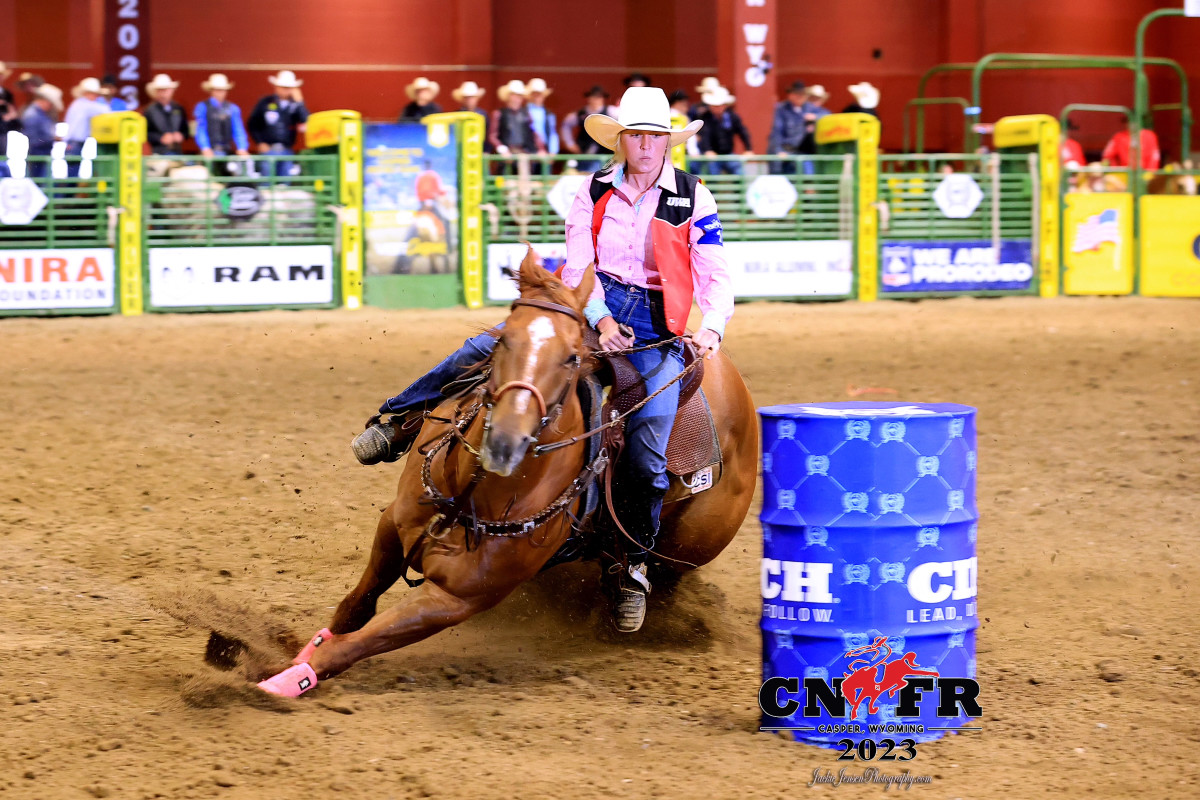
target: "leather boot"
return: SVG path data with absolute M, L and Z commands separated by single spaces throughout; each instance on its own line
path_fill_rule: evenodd
M 615 626 L 619 632 L 632 633 L 640 629 L 644 622 L 650 583 L 647 577 L 646 551 L 652 549 L 658 532 L 663 493 L 651 487 L 647 488 L 644 482 L 640 486 L 633 481 L 622 481 L 625 491 L 617 493 L 615 506 L 621 524 L 629 535 L 628 539 L 618 531 L 621 538 L 620 544 L 626 554 L 629 565 L 628 570 L 618 570 L 613 614 Z
M 382 421 L 380 415 L 376 415 L 367 421 L 366 429 L 353 440 L 351 447 L 356 458 L 364 465 L 372 465 L 382 462 L 394 462 L 407 453 L 415 441 L 422 427 L 424 415 L 419 411 L 413 411 L 391 416 L 387 421 Z

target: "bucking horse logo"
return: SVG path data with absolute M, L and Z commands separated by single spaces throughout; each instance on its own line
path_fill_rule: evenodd
M 909 652 L 895 660 L 887 662 L 893 651 L 886 637 L 880 636 L 871 643 L 847 651 L 846 657 L 850 659 L 849 672 L 845 672 L 841 690 L 849 705 L 848 718 L 854 718 L 860 704 L 866 700 L 868 713 L 878 713 L 877 701 L 885 695 L 893 697 L 908 684 L 906 678 L 912 676 L 939 676 L 937 670 L 922 670 L 915 662 L 915 653 Z

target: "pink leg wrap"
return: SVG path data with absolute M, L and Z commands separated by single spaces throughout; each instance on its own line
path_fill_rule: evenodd
M 292 661 L 296 665 L 309 662 L 316 648 L 326 641 L 328 641 L 333 635 L 328 628 L 323 628 L 306 644 Z
M 297 697 L 316 686 L 318 682 L 316 673 L 308 663 L 302 663 L 291 667 L 272 677 L 257 684 L 259 688 L 266 692 L 287 697 Z

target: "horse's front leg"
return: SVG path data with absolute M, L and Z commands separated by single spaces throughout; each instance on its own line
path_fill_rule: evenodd
M 358 661 L 412 644 L 495 606 L 521 584 L 534 576 L 565 539 L 568 528 L 556 520 L 549 526 L 553 532 L 537 531 L 529 538 L 485 537 L 477 548 L 467 551 L 460 546 L 447 553 L 447 547 L 433 543 L 425 545 L 422 561 L 426 581 L 407 594 L 394 606 L 376 615 L 359 630 L 334 636 L 315 650 L 309 663 L 320 680 L 342 672 Z

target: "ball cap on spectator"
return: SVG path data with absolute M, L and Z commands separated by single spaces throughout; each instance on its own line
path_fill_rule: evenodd
M 797 80 L 792 83 L 788 89 L 788 94 L 797 93 L 808 93 L 807 85 L 801 80 Z
M 99 80 L 94 77 L 86 77 L 70 91 L 73 97 L 78 97 L 85 93 L 102 94 L 102 87 Z
M 662 89 L 654 87 L 631 87 L 622 95 L 617 119 L 605 114 L 591 114 L 584 121 L 585 130 L 598 143 L 611 150 L 615 150 L 621 133 L 628 130 L 670 134 L 669 147 L 674 147 L 697 133 L 704 124 L 699 120 L 693 121 L 681 130 L 671 130 L 671 112 L 667 97 Z
M 704 94 L 717 91 L 717 90 L 722 88 L 718 78 L 710 76 L 703 78 L 700 84 L 695 87 L 695 91 Z
M 225 74 L 221 73 L 212 73 L 206 81 L 202 82 L 201 87 L 204 91 L 218 91 L 222 90 L 226 91 L 232 89 L 234 84 L 230 82 Z
M 50 102 L 60 111 L 63 109 L 63 95 L 62 90 L 52 84 L 44 83 L 36 88 L 33 92 L 33 97 L 44 99 Z
M 303 84 L 303 80 L 298 80 L 294 72 L 290 70 L 280 70 L 276 76 L 270 76 L 266 79 L 272 84 L 281 88 L 298 88 Z
M 174 89 L 179 87 L 179 82 L 171 80 L 168 74 L 164 73 L 160 73 L 155 75 L 152 81 L 145 85 L 147 93 L 152 96 L 157 90 L 164 89 Z
M 848 86 L 848 89 L 855 98 L 858 104 L 865 109 L 873 109 L 877 107 L 880 99 L 880 91 L 869 82 L 864 81 L 853 85 Z
M 498 97 L 502 102 L 506 102 L 511 95 L 515 94 L 523 97 L 527 96 L 528 91 L 526 86 L 521 80 L 513 79 L 497 90 Z
M 708 106 L 714 106 L 729 105 L 735 102 L 735 97 L 729 93 L 725 87 L 719 86 L 702 95 L 702 102 Z
M 611 95 L 599 84 L 593 86 L 583 94 L 585 98 L 596 97 L 602 97 L 606 99 Z
M 475 81 L 466 81 L 451 92 L 454 99 L 461 102 L 464 97 L 482 97 L 487 91 L 479 86 Z
M 417 91 L 424 89 L 430 90 L 435 98 L 440 91 L 440 87 L 438 83 L 423 76 L 417 78 L 405 87 L 406 94 L 411 99 L 415 99 Z
M 525 86 L 530 94 L 539 93 L 548 96 L 554 91 L 548 87 L 544 79 L 538 77 L 530 80 Z

